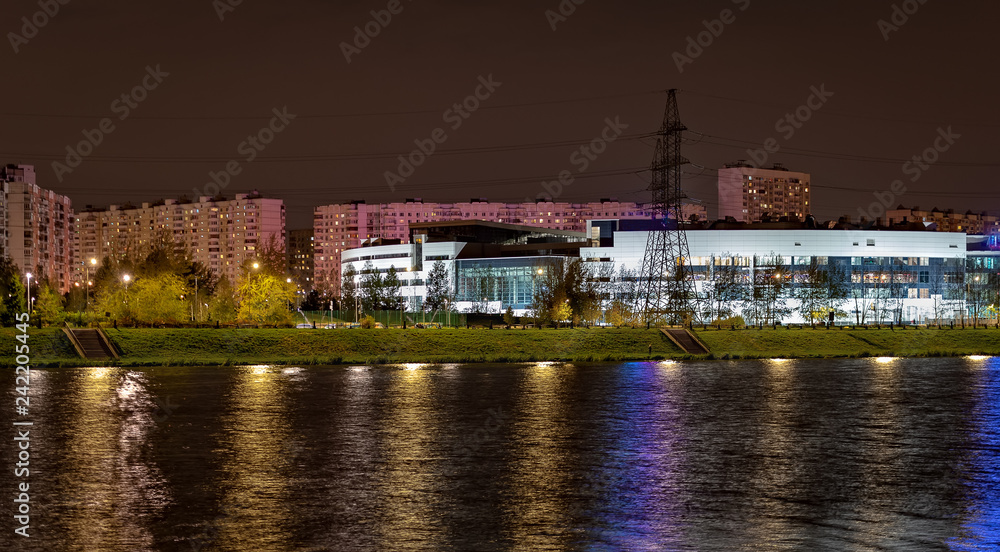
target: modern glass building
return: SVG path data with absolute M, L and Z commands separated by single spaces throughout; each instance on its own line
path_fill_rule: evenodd
M 805 322 L 802 289 L 817 285 L 817 272 L 836 282 L 840 295 L 835 309 L 837 320 L 847 323 L 907 323 L 996 318 L 987 307 L 1000 301 L 996 290 L 1000 288 L 1000 244 L 983 237 L 954 233 L 913 230 L 868 230 L 808 227 L 805 223 L 721 224 L 687 232 L 696 289 L 704 303 L 725 301 L 720 282 L 728 282 L 731 312 L 743 315 L 745 293 L 780 280 L 783 285 L 775 300 L 785 306 L 780 322 Z M 450 276 L 455 309 L 468 312 L 501 312 L 511 306 L 519 316 L 530 308 L 536 286 L 553 263 L 565 259 L 582 258 L 594 276 L 606 283 L 613 301 L 617 290 L 639 277 L 649 230 L 649 221 L 589 220 L 586 234 L 474 221 L 414 225 L 412 244 L 377 245 L 344 252 L 343 263 L 353 263 L 360 276 L 369 261 L 373 270 L 386 271 L 392 265 L 401 276 L 404 296 L 412 309 L 418 309 L 426 296 L 426 277 L 436 261 L 444 262 Z

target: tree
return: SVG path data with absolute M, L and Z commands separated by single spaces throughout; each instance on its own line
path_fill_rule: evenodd
M 287 260 L 284 249 L 284 242 L 280 240 L 277 235 L 272 233 L 268 237 L 262 244 L 259 243 L 256 250 L 256 257 L 255 261 L 259 263 L 261 272 L 271 274 L 277 276 L 285 275 L 287 271 Z
M 391 266 L 383 279 L 383 290 L 382 295 L 383 299 L 382 310 L 396 310 L 400 308 L 402 303 L 401 290 L 401 283 L 394 266 Z
M 352 263 L 348 265 L 342 275 L 341 293 L 340 302 L 341 308 L 355 312 L 355 322 L 357 322 L 357 316 L 356 309 L 359 298 L 357 285 L 355 281 L 357 273 Z
M 286 323 L 291 322 L 291 313 L 288 305 L 294 301 L 295 291 L 295 285 L 273 274 L 248 273 L 241 280 L 237 288 L 238 311 L 237 315 L 240 320 L 247 320 L 255 322 Z
M 637 271 L 628 269 L 623 265 L 621 265 L 613 281 L 612 292 L 608 309 L 606 316 L 609 322 L 615 326 L 623 326 L 638 323 L 638 317 L 632 306 L 637 305 L 638 285 Z
M 40 319 L 42 324 L 48 326 L 56 325 L 62 323 L 65 318 L 65 312 L 63 306 L 62 297 L 46 283 L 41 285 L 37 293 L 37 298 L 34 307 L 34 316 Z
M 381 274 L 369 260 L 365 265 L 362 274 L 360 290 L 360 294 L 363 310 L 370 312 L 380 309 L 384 301 L 384 280 Z
M 185 289 L 184 283 L 180 276 L 170 273 L 163 273 L 158 275 L 138 278 L 129 287 L 129 302 L 136 321 L 144 323 L 174 323 L 188 318 L 188 307 L 187 302 L 183 300 Z
M 751 323 L 762 324 L 776 324 L 791 313 L 791 309 L 787 306 L 786 297 L 791 284 L 792 276 L 781 256 L 772 253 L 762 257 L 754 256 L 754 263 L 751 286 L 743 302 L 743 314 Z
M 614 326 L 619 327 L 627 325 L 635 322 L 635 317 L 630 307 L 633 303 L 624 301 L 620 299 L 615 299 L 612 302 L 606 314 L 608 322 Z
M 219 280 L 211 297 L 209 304 L 209 317 L 219 322 L 230 322 L 236 320 L 237 308 L 235 289 L 230 281 L 224 274 Z
M 566 301 L 556 304 L 552 310 L 552 316 L 558 329 L 560 323 L 568 319 L 572 316 L 572 309 L 567 299 Z
M 512 306 L 508 306 L 504 313 L 503 318 L 505 324 L 508 328 L 514 324 L 515 318 Z
M 484 313 L 489 310 L 488 303 L 496 294 L 496 287 L 497 279 L 494 274 L 493 266 L 475 266 L 470 277 L 465 278 L 467 298 L 472 302 L 471 312 L 480 313 Z
M 709 296 L 707 302 L 709 319 L 716 320 L 730 318 L 734 313 L 734 307 L 744 299 L 743 294 L 746 285 L 743 272 L 735 261 L 735 257 L 729 253 L 723 253 L 711 267 L 711 280 L 707 287 Z
M 827 316 L 827 309 L 829 290 L 829 272 L 825 266 L 818 265 L 814 257 L 811 263 L 801 275 L 801 279 L 795 289 L 795 294 L 799 302 L 799 309 L 801 317 L 811 324 L 817 322 L 824 322 Z
M 17 315 L 26 311 L 26 291 L 17 265 L 8 256 L 3 256 L 0 260 L 0 325 L 8 327 L 12 326 L 18 322 Z
M 301 304 L 300 308 L 304 311 L 319 311 L 326 310 L 329 304 L 329 300 L 325 300 L 320 294 L 318 290 L 314 289 L 308 292 Z
M 427 286 L 427 296 L 424 304 L 426 309 L 432 311 L 436 311 L 442 309 L 446 304 L 451 294 L 450 277 L 443 261 L 438 260 L 433 265 L 428 275 Z

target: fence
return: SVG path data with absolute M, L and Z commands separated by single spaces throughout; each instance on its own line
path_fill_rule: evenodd
M 463 313 L 437 311 L 433 312 L 408 312 L 402 313 L 397 310 L 391 311 L 381 311 L 357 312 L 357 321 L 369 315 L 378 322 L 388 326 L 403 325 L 401 314 L 405 316 L 407 325 L 411 326 L 420 323 L 437 323 L 447 326 L 465 326 L 467 318 L 467 314 Z M 350 323 L 355 322 L 355 310 L 346 310 L 304 311 L 300 313 L 295 313 L 295 323 L 314 323 L 318 326 L 324 326 L 330 323 Z

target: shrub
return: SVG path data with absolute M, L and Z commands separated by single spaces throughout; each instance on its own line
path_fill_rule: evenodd
M 366 329 L 372 329 L 376 327 L 376 322 L 373 316 L 367 314 L 360 322 L 361 328 Z
M 711 322 L 710 325 L 720 325 L 724 327 L 729 326 L 735 325 L 737 327 L 745 326 L 745 322 L 743 317 L 739 315 L 735 315 L 722 319 L 716 319 Z

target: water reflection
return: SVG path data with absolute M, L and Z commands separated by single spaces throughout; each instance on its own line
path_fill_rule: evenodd
M 150 435 L 158 429 L 154 417 L 156 402 L 149 390 L 148 376 L 143 372 L 114 368 L 87 368 L 80 372 L 73 387 L 74 392 L 58 407 L 69 409 L 73 414 L 66 429 L 67 438 L 63 454 L 73 466 L 61 482 L 60 492 L 71 498 L 58 522 L 71 534 L 78 536 L 77 544 L 87 549 L 99 549 L 113 544 L 136 550 L 151 550 L 154 543 L 151 527 L 170 503 L 170 494 L 161 471 L 149 453 Z
M 31 471 L 39 536 L 22 542 L 0 533 L 0 550 L 235 550 L 857 550 L 1000 550 L 1000 358 L 899 359 L 871 359 L 598 364 L 195 368 L 98 368 L 41 370 L 32 380 L 33 449 Z M 10 408 L 0 411 L 0 425 L 10 425 Z M 0 483 L 12 488 L 8 470 Z M 172 399 L 182 406 L 170 415 Z
M 200 535 L 195 537 L 195 542 L 206 546 L 215 542 L 233 549 L 286 550 L 293 509 L 287 474 L 290 467 L 287 444 L 291 439 L 289 412 L 292 402 L 288 397 L 287 380 L 279 368 L 264 366 L 235 367 L 229 397 L 228 411 L 220 420 L 223 433 L 219 443 L 223 478 L 220 482 L 221 506 L 215 517 L 206 522 Z
M 957 537 L 948 543 L 952 550 L 978 551 L 990 546 L 996 548 L 1000 547 L 1000 357 L 968 357 L 976 380 L 975 391 L 976 407 L 971 416 L 973 425 L 971 429 L 968 464 L 965 475 L 967 491 L 964 521 Z
M 681 423 L 679 419 L 682 401 L 682 364 L 669 361 L 653 363 L 631 363 L 620 368 L 618 392 L 610 397 L 606 419 L 611 423 L 601 429 L 608 447 L 602 451 L 603 461 L 587 479 L 598 492 L 594 496 L 593 510 L 599 513 L 596 523 L 598 529 L 589 541 L 596 549 L 619 550 L 660 550 L 677 546 L 683 542 L 685 519 L 690 507 L 690 497 L 680 480 L 680 470 L 683 463 L 685 435 L 680 431 Z
M 439 548 L 443 534 L 442 524 L 440 459 L 437 445 L 441 431 L 441 417 L 437 414 L 440 407 L 436 399 L 435 370 L 425 369 L 428 365 L 408 364 L 393 370 L 385 398 L 385 413 L 378 435 L 382 450 L 382 464 L 379 470 L 381 476 L 378 487 L 379 514 L 377 550 L 425 550 Z
M 517 436 L 510 445 L 510 458 L 509 473 L 505 475 L 508 498 L 503 506 L 503 517 L 515 550 L 533 551 L 540 550 L 563 550 L 570 536 L 567 532 L 573 521 L 566 515 L 569 462 L 567 457 L 568 409 L 567 385 L 575 370 L 573 366 L 549 363 L 539 363 L 525 368 L 520 374 L 512 433 Z

